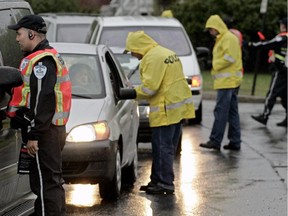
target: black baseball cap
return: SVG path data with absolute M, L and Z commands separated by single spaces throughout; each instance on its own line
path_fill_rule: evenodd
M 47 30 L 46 24 L 44 20 L 41 16 L 35 15 L 27 15 L 25 16 L 19 20 L 17 24 L 13 25 L 9 25 L 8 28 L 13 30 L 17 30 L 23 27 L 31 30 L 37 31 L 37 32 L 46 34 Z

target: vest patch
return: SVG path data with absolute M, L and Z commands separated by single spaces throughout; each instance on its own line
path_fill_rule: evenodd
M 21 71 L 25 69 L 28 64 L 30 60 L 25 58 L 26 59 L 23 59 L 21 63 L 20 68 Z
M 42 62 L 39 62 L 38 65 L 36 65 L 33 69 L 35 75 L 38 79 L 42 79 L 46 74 L 47 70 L 47 67 L 43 65 L 42 66 Z

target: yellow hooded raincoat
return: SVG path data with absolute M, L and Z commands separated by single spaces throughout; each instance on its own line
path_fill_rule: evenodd
M 129 32 L 126 43 L 126 50 L 132 52 L 143 55 L 140 65 L 140 73 L 142 84 L 136 88 L 137 95 L 137 99 L 144 99 L 148 100 L 150 107 L 149 121 L 151 127 L 156 127 L 169 125 L 178 123 L 183 119 L 195 117 L 194 106 L 192 100 L 192 95 L 183 73 L 181 61 L 174 52 L 159 45 L 150 37 L 142 31 L 135 32 Z
M 230 32 L 225 24 L 221 18 L 217 15 L 213 15 L 206 21 L 206 28 L 211 28 L 216 29 L 219 33 L 216 38 L 216 41 L 213 50 L 213 58 L 212 63 L 213 67 L 211 72 L 214 82 L 214 89 L 220 89 L 235 88 L 240 86 L 242 79 L 243 74 L 242 73 L 242 58 L 241 49 L 238 38 L 234 34 Z

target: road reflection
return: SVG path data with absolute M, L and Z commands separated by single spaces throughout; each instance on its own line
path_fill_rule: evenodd
M 97 185 L 85 184 L 68 184 L 70 185 L 65 185 L 66 197 L 66 204 L 71 205 L 78 207 L 91 207 L 101 202 L 101 199 L 99 195 L 98 184 Z
M 185 136 L 183 136 L 182 141 L 182 150 L 181 154 L 179 167 L 180 169 L 179 176 L 180 182 L 179 186 L 180 186 L 182 205 L 182 211 L 185 213 L 189 213 L 193 209 L 197 207 L 199 202 L 199 198 L 197 192 L 197 188 L 195 188 L 195 186 L 194 182 L 197 176 L 197 159 L 195 154 L 193 154 L 193 145 L 191 145 L 191 137 Z
M 198 154 L 196 153 L 198 145 L 191 144 L 200 142 L 190 127 L 184 127 L 184 132 L 182 138 L 182 151 L 181 156 L 176 158 L 174 163 L 175 179 L 175 195 L 149 195 L 144 192 L 139 191 L 140 186 L 147 183 L 150 175 L 152 158 L 151 153 L 151 145 L 146 143 L 140 146 L 138 169 L 138 178 L 133 188 L 123 191 L 120 198 L 116 201 L 103 201 L 99 194 L 98 184 L 94 185 L 87 185 L 77 184 L 65 185 L 66 195 L 66 202 L 69 207 L 67 215 L 73 216 L 78 215 L 88 216 L 97 214 L 102 215 L 137 215 L 142 216 L 165 215 L 193 215 L 195 210 L 201 205 L 201 189 L 199 189 L 199 176 L 201 173 L 201 162 Z

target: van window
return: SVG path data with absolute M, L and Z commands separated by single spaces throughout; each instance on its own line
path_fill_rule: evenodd
M 11 25 L 16 23 L 14 19 L 13 18 L 12 13 L 10 9 L 5 9 L 7 10 L 1 10 L 0 17 L 1 22 L 0 23 L 0 48 L 3 60 L 4 65 L 6 65 L 18 68 L 21 60 L 23 56 L 20 50 L 19 46 L 16 41 L 16 35 L 15 31 L 11 30 L 8 29 L 8 25 Z M 31 14 L 30 10 L 26 9 L 13 9 L 13 15 L 14 13 L 18 21 L 21 18 L 26 15 Z
M 31 11 L 30 10 L 26 8 L 27 9 L 21 8 L 13 8 L 13 12 L 18 22 L 18 20 L 19 20 L 24 16 L 31 14 Z
M 127 27 L 104 27 L 98 44 L 105 44 L 112 47 L 114 46 L 119 47 L 125 47 L 127 35 L 130 32 L 142 30 L 150 36 L 157 42 L 161 45 L 176 52 L 176 54 L 180 56 L 191 55 L 191 49 L 187 38 L 182 28 L 180 27 L 160 27 L 162 28 L 150 26 L 149 27 L 145 26 L 139 27 Z
M 56 41 L 59 42 L 71 42 L 84 43 L 86 38 L 86 36 L 89 30 L 90 24 L 88 23 L 74 23 L 72 24 L 58 24 L 57 26 L 57 30 Z M 76 31 L 74 30 L 77 29 Z
M 18 67 L 20 63 L 21 58 L 20 56 L 21 54 L 20 49 L 15 39 L 16 39 L 16 35 L 15 31 L 10 30 L 9 31 L 7 26 L 13 24 L 15 24 L 15 20 L 14 20 L 10 10 L 9 9 L 5 10 L 1 10 L 0 17 L 1 22 L 0 23 L 0 48 L 4 64 L 9 66 Z M 15 46 L 11 46 L 11 44 L 15 44 Z

